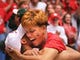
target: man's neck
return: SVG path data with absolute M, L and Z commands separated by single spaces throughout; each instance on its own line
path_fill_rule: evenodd
M 31 50 L 32 48 L 31 47 L 27 45 L 23 45 L 21 48 L 21 53 L 25 52 L 27 50 Z

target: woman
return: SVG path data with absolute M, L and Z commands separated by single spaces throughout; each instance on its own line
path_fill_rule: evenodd
M 77 35 L 77 31 L 76 31 L 75 27 L 72 26 L 71 23 L 72 25 L 71 20 L 71 15 L 69 14 L 65 14 L 65 16 L 63 18 L 63 24 L 66 34 L 68 38 L 68 44 L 69 46 L 74 48 Z

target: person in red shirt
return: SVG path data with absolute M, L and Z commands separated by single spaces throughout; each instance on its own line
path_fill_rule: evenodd
M 5 34 L 6 30 L 4 18 L 5 17 L 5 13 L 4 9 L 0 8 L 0 40 L 4 40 L 5 38 Z
M 5 40 L 6 36 L 5 31 L 6 33 L 5 21 L 4 22 L 5 13 L 4 9 L 0 8 L 0 47 L 4 47 L 2 46 L 4 45 L 1 45 L 4 40 Z M 2 49 L 0 48 L 0 58 L 1 60 L 5 60 L 5 54 L 4 54 Z
M 62 6 L 63 4 L 63 9 L 69 13 L 73 13 L 77 10 L 78 6 L 78 1 L 76 0 L 61 0 Z
M 77 32 L 76 28 L 71 25 L 71 15 L 70 14 L 66 14 L 63 18 L 63 24 L 66 34 L 68 38 L 68 44 L 70 47 L 74 47 L 75 45 L 76 38 L 77 36 Z
M 65 55 L 68 53 L 63 51 L 67 50 L 66 49 L 65 45 L 64 44 L 61 40 L 62 39 L 58 37 L 60 36 L 54 34 L 48 33 L 47 32 L 46 28 L 47 30 L 47 17 L 45 13 L 39 10 L 30 10 L 26 12 L 22 18 L 22 19 L 21 23 L 23 27 L 26 32 L 26 36 L 29 38 L 28 42 L 31 47 L 33 48 L 37 48 L 41 51 L 39 52 L 36 51 L 36 54 L 34 54 L 34 51 L 28 52 L 30 54 L 26 54 L 26 57 L 25 55 L 20 53 L 19 51 L 15 50 L 15 48 L 10 47 L 6 47 L 6 50 L 7 52 L 13 59 L 18 60 L 18 59 L 25 60 L 55 60 L 56 58 L 61 52 L 66 53 Z M 76 53 L 75 55 L 76 56 L 71 58 L 67 57 L 71 60 L 75 59 L 74 60 L 80 59 L 80 53 L 74 51 L 75 50 L 71 50 L 68 52 L 73 51 Z M 70 55 L 73 56 L 74 56 L 74 55 Z
M 6 2 L 7 6 L 4 8 L 8 11 L 5 12 L 7 13 L 5 19 L 6 22 L 9 20 L 12 15 L 13 11 L 13 10 L 18 8 L 17 4 L 13 1 L 15 0 L 7 0 Z M 7 16 L 7 14 L 8 14 L 8 15 Z

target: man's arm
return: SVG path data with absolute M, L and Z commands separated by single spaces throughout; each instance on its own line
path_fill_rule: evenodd
M 52 49 L 52 48 L 44 48 L 41 52 L 41 54 L 40 55 L 31 55 L 31 56 L 27 56 L 20 53 L 17 50 L 14 49 L 10 49 L 10 51 L 8 50 L 7 51 L 9 55 L 10 55 L 12 58 L 16 60 L 20 59 L 20 60 L 54 60 L 55 58 L 58 55 L 58 51 L 56 49 Z M 11 51 L 11 52 L 10 52 Z
M 65 50 L 59 54 L 58 55 L 55 60 L 80 60 L 80 53 L 77 51 L 71 48 L 66 46 L 66 50 Z

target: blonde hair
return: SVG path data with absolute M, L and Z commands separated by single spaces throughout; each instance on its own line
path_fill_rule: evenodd
M 24 15 L 23 15 L 21 23 L 23 27 L 26 26 L 43 26 L 43 25 L 47 26 L 47 20 L 48 20 L 47 16 L 43 11 L 39 10 L 28 10 L 27 13 L 26 11 Z

